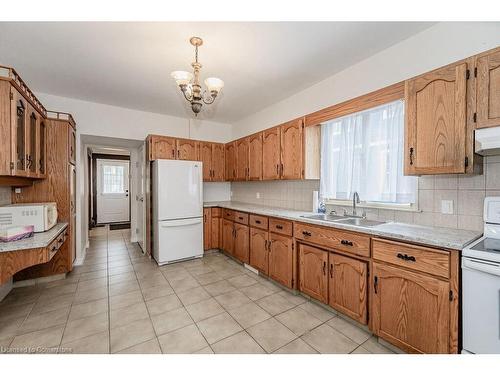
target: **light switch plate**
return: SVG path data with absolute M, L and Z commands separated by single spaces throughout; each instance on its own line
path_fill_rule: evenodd
M 260 194 L 258 191 L 256 194 L 256 199 L 260 199 Z
M 441 200 L 441 213 L 444 214 L 453 214 L 453 200 Z

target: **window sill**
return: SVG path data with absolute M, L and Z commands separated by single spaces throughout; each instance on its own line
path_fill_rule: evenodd
M 412 204 L 390 204 L 371 202 L 360 202 L 362 203 L 356 204 L 356 208 L 369 208 L 399 211 L 412 212 L 421 212 L 418 208 L 418 203 Z M 352 201 L 342 200 L 337 200 L 331 199 L 329 200 L 325 200 L 325 205 L 332 205 L 339 206 L 352 207 Z

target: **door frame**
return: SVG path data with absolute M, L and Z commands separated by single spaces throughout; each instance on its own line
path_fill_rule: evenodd
M 97 225 L 97 159 L 118 160 L 126 160 L 130 163 L 130 155 L 103 154 L 97 153 L 92 153 L 92 192 L 91 190 L 92 198 L 92 222 Z M 131 204 L 130 193 L 129 195 L 129 223 L 131 218 L 130 216 Z M 129 164 L 129 177 L 130 175 L 130 166 Z

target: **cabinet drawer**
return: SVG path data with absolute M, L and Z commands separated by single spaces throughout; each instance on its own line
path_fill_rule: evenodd
M 213 208 L 211 208 L 211 214 L 212 218 L 217 218 L 222 217 L 222 209 L 217 207 Z
M 248 225 L 249 219 L 249 214 L 235 211 L 237 212 L 234 212 L 234 221 L 245 225 Z
M 268 218 L 264 216 L 254 215 L 250 215 L 249 219 L 250 225 L 251 226 L 262 229 L 267 230 L 268 228 Z
M 47 261 L 50 261 L 55 254 L 56 254 L 59 249 L 64 243 L 66 241 L 67 235 L 67 229 L 65 229 L 61 234 L 49 244 L 46 249 L 47 253 L 47 258 L 46 256 Z
M 347 253 L 368 257 L 370 256 L 370 237 L 359 234 L 323 227 L 318 227 L 306 224 L 296 223 L 295 226 L 294 236 L 299 239 L 314 243 L 335 249 L 341 250 Z
M 415 245 L 405 244 L 393 241 L 378 239 L 373 239 L 372 247 L 373 251 L 373 259 L 424 272 L 434 275 L 449 278 L 450 263 L 450 254 L 445 251 L 427 248 Z
M 223 209 L 223 218 L 233 221 L 234 220 L 234 216 L 235 212 L 232 210 L 227 209 Z
M 289 221 L 279 219 L 271 218 L 269 220 L 269 231 L 272 232 L 281 234 L 289 236 L 292 236 L 293 232 L 293 223 Z

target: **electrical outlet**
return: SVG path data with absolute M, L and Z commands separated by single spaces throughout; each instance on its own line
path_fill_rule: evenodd
M 453 200 L 441 200 L 441 213 L 444 214 L 453 214 Z
M 260 199 L 260 194 L 258 191 L 256 194 L 256 199 Z
M 15 188 L 15 192 L 16 194 L 20 194 L 21 192 L 21 188 Z

